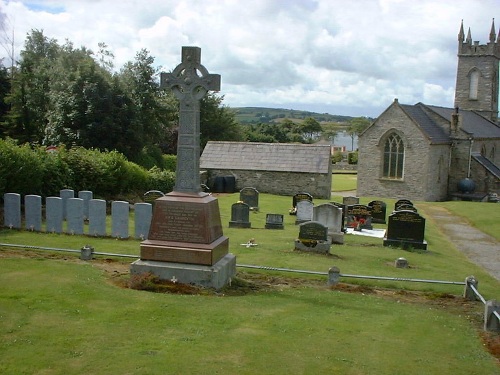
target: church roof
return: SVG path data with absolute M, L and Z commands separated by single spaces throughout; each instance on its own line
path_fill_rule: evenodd
M 498 167 L 488 159 L 479 153 L 475 152 L 471 154 L 472 158 L 474 159 L 478 162 L 491 173 L 495 176 L 495 177 L 500 179 L 500 168 Z
M 474 111 L 459 109 L 459 113 L 462 117 L 462 129 L 471 134 L 475 138 L 500 138 L 500 126 L 488 120 Z M 425 106 L 427 107 L 447 120 L 450 121 L 451 117 L 455 110 L 452 108 L 433 106 Z
M 432 143 L 449 143 L 450 139 L 449 135 L 425 112 L 423 107 L 427 107 L 423 104 L 419 103 L 415 105 L 409 105 L 401 104 L 401 106 L 407 115 L 411 117 L 428 137 Z
M 329 173 L 330 163 L 330 145 L 273 143 L 236 142 L 216 141 L 208 141 L 200 158 L 200 169 L 207 169 L 257 170 L 270 171 L 297 172 L 310 173 Z
M 443 118 L 449 125 L 453 113 L 455 112 L 455 108 L 449 108 L 436 106 L 426 105 L 422 103 L 418 103 L 414 105 L 409 105 L 401 104 L 400 106 L 405 112 L 422 130 L 429 138 L 432 143 L 446 143 L 450 142 L 450 138 L 449 133 L 444 130 L 442 126 L 439 126 L 433 118 L 428 113 L 432 112 Z M 473 111 L 459 109 L 459 114 L 462 118 L 461 124 L 462 130 L 470 134 L 474 139 L 489 138 L 500 138 L 500 126 L 490 121 L 477 113 Z

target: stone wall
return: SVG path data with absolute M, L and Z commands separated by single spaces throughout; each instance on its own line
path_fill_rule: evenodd
M 236 190 L 238 191 L 245 187 L 253 187 L 262 193 L 266 193 L 291 196 L 299 192 L 305 191 L 311 194 L 316 198 L 330 199 L 331 195 L 331 174 L 321 174 L 288 172 L 263 171 L 255 170 L 221 170 L 211 169 L 207 171 L 208 173 L 208 186 L 212 185 L 216 177 L 225 176 L 231 176 L 235 177 L 236 183 Z
M 397 199 L 404 198 L 427 201 L 443 200 L 447 198 L 446 190 L 447 182 L 446 174 L 448 166 L 448 158 L 445 146 L 431 146 L 418 127 L 414 125 L 396 101 L 378 119 L 372 126 L 367 129 L 359 139 L 358 180 L 357 192 L 358 196 L 366 196 Z M 385 140 L 392 132 L 396 132 L 403 140 L 405 145 L 405 151 L 404 174 L 403 179 L 398 180 L 383 178 L 382 164 Z M 439 166 L 437 160 L 443 160 Z

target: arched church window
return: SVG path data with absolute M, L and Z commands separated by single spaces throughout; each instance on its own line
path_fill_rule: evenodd
M 480 74 L 478 70 L 476 69 L 475 69 L 470 72 L 470 78 L 469 95 L 469 99 L 473 100 L 477 100 L 478 98 L 478 94 L 479 78 Z
M 384 147 L 383 175 L 384 178 L 403 179 L 404 154 L 405 149 L 403 141 L 398 134 L 393 133 L 386 139 Z

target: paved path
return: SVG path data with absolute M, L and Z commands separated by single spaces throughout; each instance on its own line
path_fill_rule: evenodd
M 473 262 L 482 267 L 495 278 L 500 281 L 500 242 L 491 236 L 469 225 L 466 220 L 461 217 L 454 215 L 442 207 L 429 205 L 425 207 L 425 212 L 434 218 L 443 232 L 453 244 Z

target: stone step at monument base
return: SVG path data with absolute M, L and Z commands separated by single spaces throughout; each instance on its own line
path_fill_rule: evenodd
M 420 242 L 416 241 L 400 240 L 384 238 L 383 242 L 383 246 L 390 247 L 397 247 L 405 250 L 412 249 L 427 250 L 427 241 Z
M 232 254 L 227 254 L 214 265 L 209 266 L 171 262 L 164 262 L 139 259 L 131 264 L 130 271 L 132 275 L 136 275 L 146 273 L 150 273 L 158 277 L 162 280 L 167 280 L 184 284 L 192 284 L 204 287 L 212 288 L 219 290 L 229 283 L 236 273 L 236 256 Z
M 165 262 L 175 262 L 212 266 L 221 259 L 228 253 L 229 243 L 229 238 L 222 236 L 209 244 L 203 244 L 182 242 L 151 240 L 142 241 L 140 245 L 140 260 L 149 260 Z

